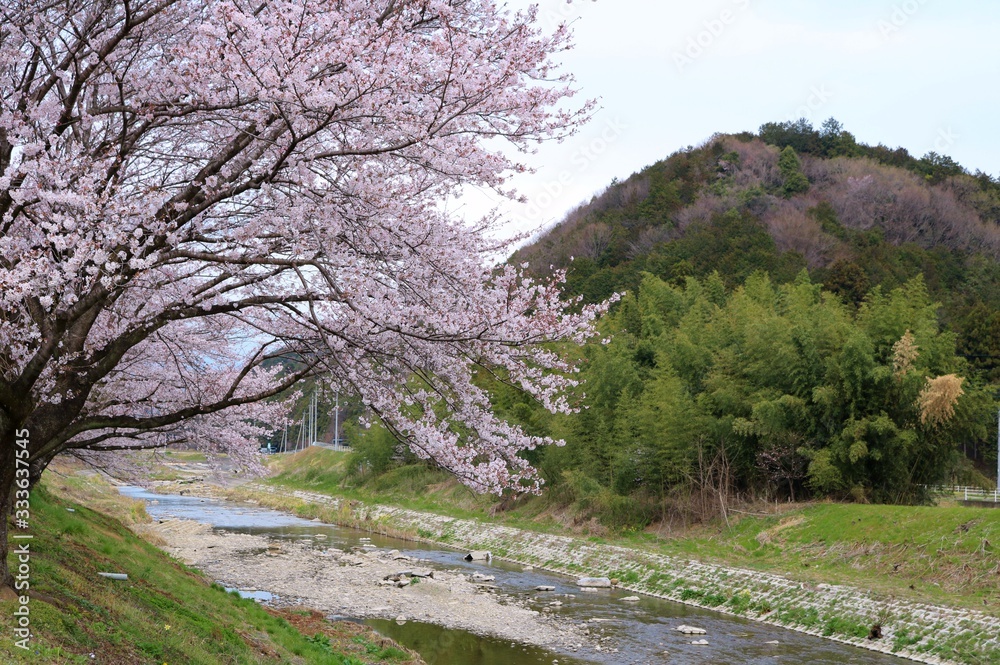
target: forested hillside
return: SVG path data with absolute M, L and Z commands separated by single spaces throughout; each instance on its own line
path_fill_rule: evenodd
M 569 270 L 568 292 L 596 302 L 616 291 L 635 290 L 644 270 L 679 286 L 689 276 L 702 278 L 717 270 L 729 289 L 741 283 L 755 271 L 765 271 L 778 283 L 790 282 L 805 268 L 812 279 L 851 304 L 858 305 L 875 285 L 889 291 L 922 274 L 933 299 L 941 304 L 942 324 L 958 335 L 959 351 L 994 380 L 1000 379 L 1000 181 L 980 172 L 968 173 L 950 158 L 932 153 L 918 160 L 904 149 L 860 144 L 833 119 L 817 131 L 807 122 L 765 124 L 757 134 L 717 135 L 700 147 L 683 150 L 611 186 L 513 257 L 545 272 L 550 265 Z
M 951 482 L 993 485 L 1000 348 L 1000 183 L 983 173 L 970 174 L 947 157 L 931 154 L 916 160 L 904 150 L 860 145 L 833 120 L 817 131 L 805 122 L 764 125 L 757 134 L 715 136 L 701 147 L 683 150 L 613 185 L 512 257 L 542 272 L 553 266 L 568 270 L 567 294 L 595 303 L 617 292 L 626 294 L 602 323 L 602 338 L 579 350 L 584 386 L 577 397 L 580 413 L 554 417 L 492 376 L 482 376 L 501 412 L 533 433 L 565 440 L 567 445 L 530 452 L 556 495 L 585 506 L 613 524 L 639 526 L 679 509 L 704 513 L 735 498 L 778 500 L 825 497 L 859 501 L 914 503 L 926 500 L 924 485 Z M 390 464 L 390 438 L 373 434 L 361 440 L 359 458 Z

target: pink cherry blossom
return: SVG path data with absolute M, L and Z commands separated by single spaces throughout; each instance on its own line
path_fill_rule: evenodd
M 552 441 L 529 436 L 492 415 L 487 395 L 470 380 L 477 369 L 494 369 L 554 411 L 571 409 L 565 397 L 574 373 L 549 342 L 587 338 L 601 309 L 561 301 L 558 280 L 536 283 L 509 265 L 494 264 L 510 245 L 494 240 L 495 218 L 468 225 L 446 212 L 443 203 L 469 185 L 518 196 L 505 188 L 505 175 L 526 169 L 514 156 L 575 131 L 593 109 L 589 102 L 571 106 L 572 82 L 553 59 L 571 45 L 565 25 L 549 35 L 536 26 L 536 9 L 514 13 L 489 0 L 89 0 L 58 3 L 0 0 L 0 449 L 4 498 L 13 484 L 15 431 L 28 429 L 33 478 L 59 453 L 69 451 L 113 466 L 123 451 L 188 441 L 254 466 L 258 435 L 283 423 L 288 405 L 272 400 L 309 376 L 356 395 L 399 437 L 479 491 L 537 488 L 537 475 L 517 453 Z M 294 370 L 278 371 L 273 360 L 295 359 Z

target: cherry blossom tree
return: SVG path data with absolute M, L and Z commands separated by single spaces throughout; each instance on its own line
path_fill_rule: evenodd
M 55 455 L 68 451 L 114 461 L 122 452 L 189 440 L 253 466 L 260 433 L 283 418 L 282 404 L 271 399 L 311 376 L 357 394 L 377 417 L 420 456 L 434 460 L 478 491 L 537 488 L 538 478 L 518 452 L 552 441 L 531 437 L 492 415 L 487 394 L 472 383 L 474 373 L 486 370 L 530 393 L 550 410 L 565 410 L 574 371 L 547 342 L 586 339 L 601 308 L 578 308 L 559 299 L 558 282 L 534 282 L 509 265 L 495 265 L 509 245 L 493 239 L 496 218 L 466 223 L 443 206 L 465 187 L 490 188 L 512 197 L 504 177 L 526 168 L 514 158 L 542 140 L 564 137 L 588 118 L 590 104 L 568 105 L 572 81 L 552 59 L 570 46 L 568 30 L 540 30 L 535 10 L 514 13 L 490 0 L 0 0 L 0 503 L 5 516 L 15 509 L 19 484 L 34 483 Z M 0 519 L 0 558 L 6 562 L 7 524 Z

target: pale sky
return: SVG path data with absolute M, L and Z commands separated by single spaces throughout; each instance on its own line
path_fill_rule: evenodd
M 905 147 L 918 158 L 931 150 L 952 156 L 968 169 L 1000 175 L 1000 134 L 997 129 L 1000 100 L 1000 2 L 983 0 L 712 0 L 695 2 L 634 0 L 537 0 L 543 24 L 554 26 L 563 19 L 573 21 L 576 49 L 562 59 L 566 69 L 575 74 L 582 97 L 597 99 L 601 108 L 588 127 L 562 144 L 545 144 L 528 160 L 538 171 L 514 182 L 531 203 L 525 207 L 478 194 L 464 198 L 461 212 L 473 218 L 498 204 L 513 230 L 526 230 L 560 221 L 566 212 L 606 187 L 614 177 L 624 178 L 685 146 L 701 144 L 715 132 L 756 131 L 762 123 L 807 117 L 817 126 L 833 115 L 863 143 Z M 529 0 L 507 0 L 511 8 L 527 7 Z

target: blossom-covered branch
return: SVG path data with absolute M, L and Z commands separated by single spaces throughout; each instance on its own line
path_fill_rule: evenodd
M 28 428 L 34 477 L 62 450 L 113 465 L 121 452 L 188 440 L 254 466 L 259 435 L 282 421 L 286 407 L 274 399 L 312 376 L 354 393 L 401 439 L 481 491 L 537 488 L 538 478 L 519 452 L 548 443 L 494 417 L 487 394 L 472 382 L 477 368 L 495 369 L 552 411 L 572 409 L 565 392 L 575 384 L 574 371 L 547 343 L 585 340 L 602 309 L 562 301 L 557 282 L 533 282 L 518 267 L 494 265 L 504 245 L 493 237 L 493 218 L 470 224 L 445 212 L 445 203 L 470 184 L 513 196 L 505 177 L 527 168 L 513 156 L 574 131 L 591 113 L 588 102 L 571 109 L 572 83 L 553 60 L 571 44 L 565 26 L 547 34 L 537 26 L 535 10 L 512 12 L 490 0 L 265 0 L 72 0 L 57 4 L 31 0 L 0 0 L 0 457 L 0 496 L 8 501 L 15 431 Z

